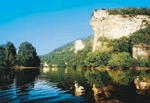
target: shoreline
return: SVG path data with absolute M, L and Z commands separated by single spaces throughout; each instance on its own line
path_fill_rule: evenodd
M 87 68 L 89 67 L 85 68 L 81 68 L 79 69 L 88 70 L 108 70 L 106 71 L 115 70 L 150 70 L 150 68 L 146 67 L 127 67 L 129 68 L 125 67 L 111 67 L 108 66 L 104 67 L 91 67 Z
M 25 69 L 30 68 L 28 69 L 33 68 L 31 69 L 36 68 L 41 68 L 39 67 L 27 67 L 19 66 L 15 66 L 13 67 L 9 67 L 12 69 Z
M 78 68 L 75 69 L 91 70 L 108 70 L 106 71 L 115 70 L 150 70 L 150 68 L 146 67 L 128 67 L 130 68 L 126 67 L 111 67 L 108 66 L 104 67 L 92 67 Z M 1 66 L 0 69 L 9 69 L 7 68 L 14 69 L 30 69 L 41 68 L 39 67 L 28 67 L 20 66 L 6 67 Z M 50 68 L 49 66 L 48 68 Z
M 14 69 L 27 69 L 27 68 L 31 69 L 32 68 L 32 69 L 36 68 L 40 68 L 41 67 L 28 67 L 18 66 L 15 66 L 11 67 L 0 67 L 0 69 L 9 69 L 7 68 Z

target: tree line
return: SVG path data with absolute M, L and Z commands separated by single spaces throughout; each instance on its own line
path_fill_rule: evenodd
M 150 9 L 146 7 L 137 8 L 133 7 L 128 7 L 124 8 L 113 8 L 109 9 L 101 8 L 101 10 L 107 10 L 109 15 L 123 15 L 121 16 L 126 17 L 126 15 L 129 15 L 131 18 L 131 16 L 140 15 L 150 15 Z M 98 11 L 98 9 L 95 9 L 94 11 Z M 94 13 L 95 12 L 93 12 L 91 16 L 92 17 Z
M 10 67 L 15 66 L 19 65 L 18 66 L 34 67 L 40 66 L 40 59 L 36 52 L 36 49 L 35 48 L 31 43 L 27 42 L 23 42 L 20 44 L 18 53 L 17 54 L 16 49 L 13 43 L 11 42 L 7 42 L 6 44 L 0 45 L 0 66 Z
M 126 8 L 121 8 L 115 9 L 117 8 L 109 9 L 107 10 L 109 14 L 113 14 L 114 15 L 118 14 L 123 15 L 134 15 L 132 16 L 137 15 L 150 15 L 150 9 L 146 7 L 137 8 L 133 7 L 128 7 Z

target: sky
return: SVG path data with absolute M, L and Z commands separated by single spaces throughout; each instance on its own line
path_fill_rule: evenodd
M 38 56 L 39 55 L 44 55 L 65 44 L 81 38 L 93 35 L 93 31 L 91 27 L 90 26 L 90 19 L 92 12 L 96 9 L 107 8 L 105 9 L 111 8 L 132 7 L 146 7 L 150 8 L 150 0 L 1 0 L 0 5 L 0 44 L 4 44 L 8 41 L 12 42 L 18 50 L 19 45 L 23 42 L 27 41 L 31 43 L 36 48 Z

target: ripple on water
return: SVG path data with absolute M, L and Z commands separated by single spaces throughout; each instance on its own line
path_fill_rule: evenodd
M 78 97 L 73 97 L 73 95 L 71 94 L 65 94 L 70 90 L 63 90 L 59 88 L 57 88 L 57 83 L 50 82 L 46 80 L 35 79 L 37 80 L 35 81 L 34 82 L 34 86 L 33 83 L 30 83 L 18 86 L 14 83 L 6 86 L 6 87 L 10 87 L 5 90 L 0 89 L 0 102 L 7 102 L 16 103 L 21 102 L 26 103 L 43 102 L 53 102 L 51 103 L 60 102 L 71 102 L 76 101 L 76 103 L 78 103 L 82 99 Z

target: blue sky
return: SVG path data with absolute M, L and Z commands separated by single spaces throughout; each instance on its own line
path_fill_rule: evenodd
M 150 1 L 148 0 L 5 0 L 1 0 L 0 5 L 0 44 L 4 44 L 8 41 L 9 41 L 13 42 L 18 51 L 19 46 L 22 42 L 27 41 L 33 44 L 37 51 L 38 55 L 41 55 L 46 54 L 50 52 L 56 48 L 61 46 L 67 43 L 75 40 L 78 38 L 86 37 L 92 35 L 93 33 L 92 29 L 89 24 L 90 24 L 90 19 L 92 12 L 96 9 L 107 8 L 111 8 L 130 7 L 128 6 L 135 7 L 146 7 L 150 8 Z

